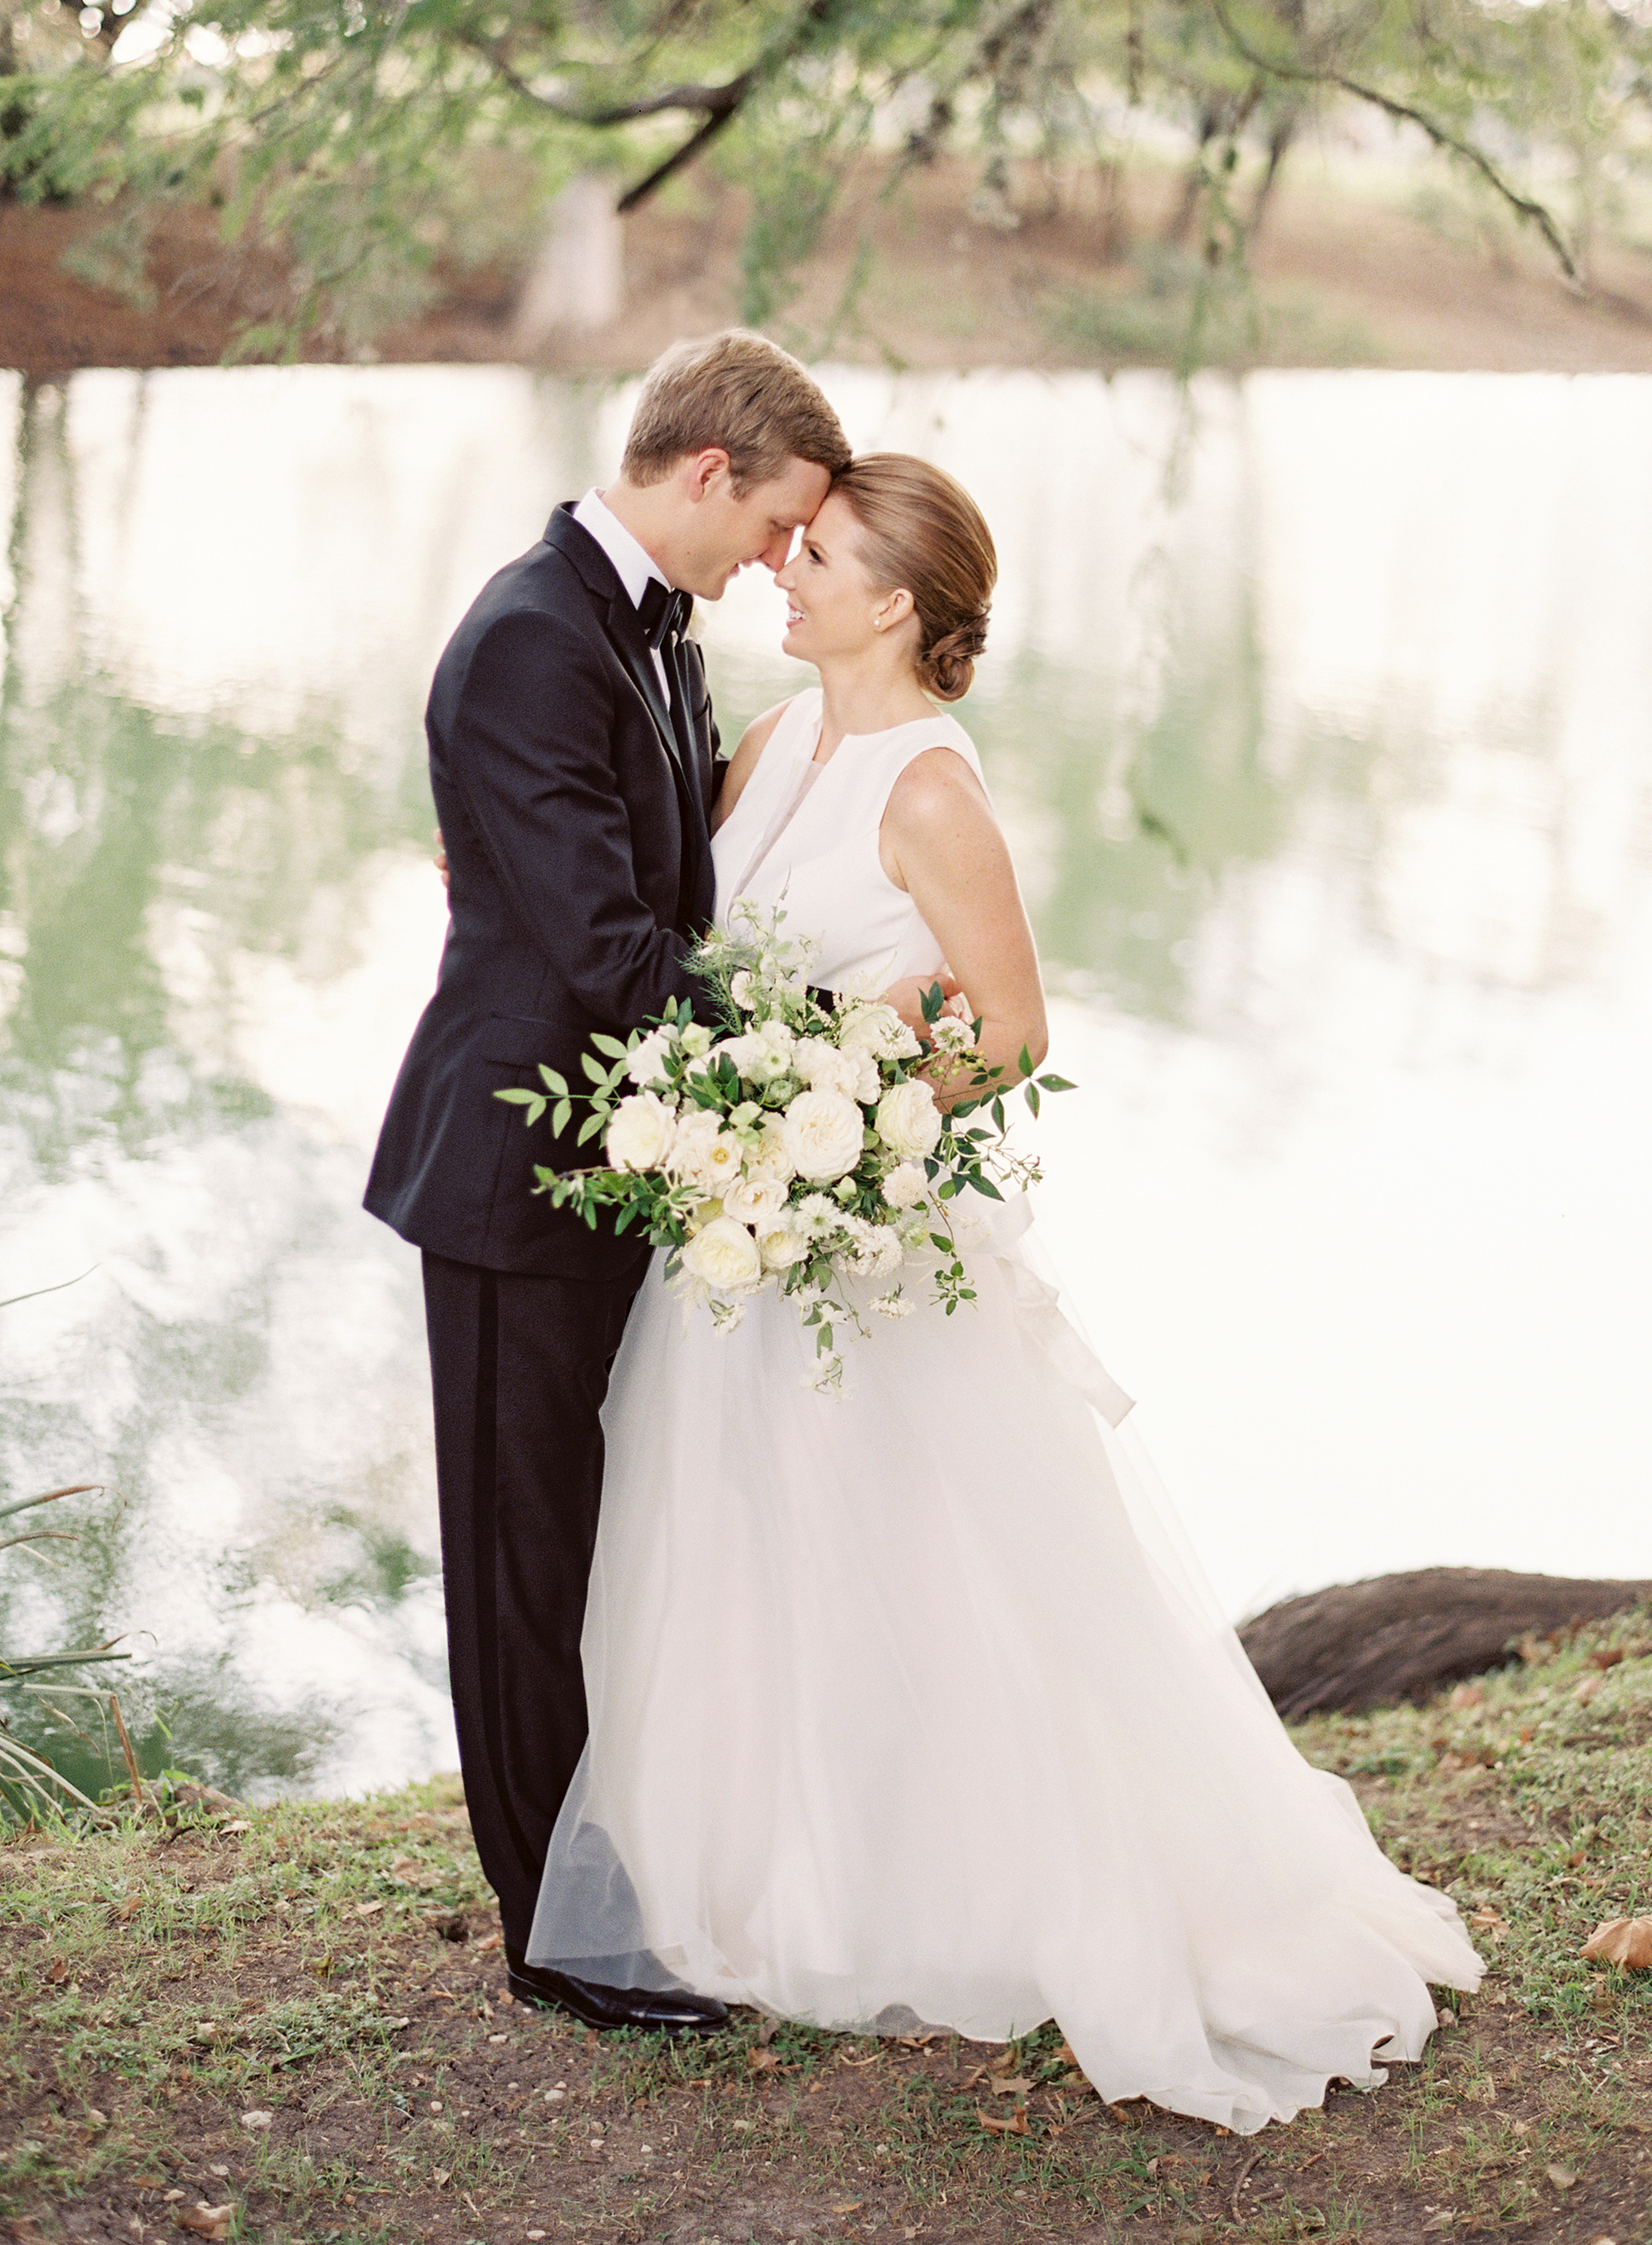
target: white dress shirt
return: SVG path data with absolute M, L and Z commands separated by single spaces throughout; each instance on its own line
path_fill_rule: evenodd
M 640 607 L 644 591 L 651 578 L 669 587 L 668 581 L 647 552 L 606 505 L 599 492 L 592 486 L 573 507 L 573 519 L 603 547 L 633 607 Z M 650 650 L 667 708 L 672 701 L 670 680 L 661 651 L 657 648 Z

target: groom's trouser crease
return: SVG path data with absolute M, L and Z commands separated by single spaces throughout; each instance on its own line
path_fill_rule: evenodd
M 585 1744 L 587 1719 L 579 1646 L 603 1478 L 603 1439 L 599 1414 L 609 1373 L 645 1264 L 619 1281 L 593 1283 L 480 1269 L 425 1252 L 423 1265 L 432 1375 L 450 1679 L 466 1798 L 482 1869 L 498 1896 L 506 1943 L 521 1951 L 528 1941 L 550 1833 Z

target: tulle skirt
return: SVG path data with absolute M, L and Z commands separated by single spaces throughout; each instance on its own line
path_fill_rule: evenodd
M 763 1297 L 727 1336 L 674 1298 L 657 1258 L 628 1325 L 607 1405 L 607 1473 L 584 1641 L 591 1740 L 552 1841 L 529 1958 L 615 1985 L 682 1986 L 801 2022 L 868 2031 L 933 2026 L 998 2041 L 1055 2018 L 1103 2098 L 1140 2097 L 1245 2133 L 1321 2100 L 1330 2076 L 1375 2085 L 1384 2059 L 1418 2058 L 1436 2021 L 1428 1981 L 1472 1989 L 1481 1970 L 1450 1900 L 1401 1875 L 1380 1853 L 1348 1787 L 1298 1754 L 1176 1536 L 1137 1448 L 1107 1422 L 1125 1407 L 1062 1311 L 1019 1215 L 1009 1211 L 976 1260 L 978 1301 L 948 1318 L 930 1305 L 848 1346 L 841 1399 L 809 1391 L 814 1342 L 781 1300 Z

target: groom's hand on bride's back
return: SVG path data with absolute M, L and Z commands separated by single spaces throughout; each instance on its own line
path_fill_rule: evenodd
M 929 1034 L 921 1003 L 925 994 L 938 982 L 949 1012 L 958 1013 L 961 1008 L 950 1002 L 961 997 L 961 986 L 955 978 L 944 972 L 924 977 L 906 977 L 890 985 L 882 994 L 882 1001 L 893 1008 L 910 1029 L 921 1037 Z

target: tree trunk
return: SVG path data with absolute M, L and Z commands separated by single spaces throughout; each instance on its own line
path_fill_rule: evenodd
M 1388 1575 L 1283 1601 L 1242 1626 L 1238 1634 L 1276 1710 L 1288 1720 L 1320 1710 L 1357 1714 L 1392 1701 L 1425 1699 L 1451 1681 L 1508 1664 L 1521 1638 L 1541 1637 L 1620 1611 L 1652 1595 L 1652 1582 L 1581 1579 L 1458 1568 L 1439 1568 Z

